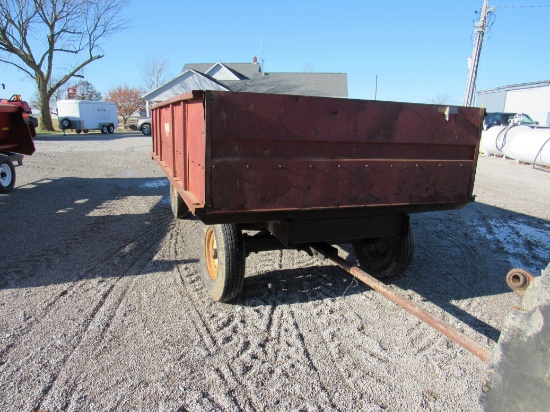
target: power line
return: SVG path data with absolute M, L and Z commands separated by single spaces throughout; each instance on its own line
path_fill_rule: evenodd
M 514 5 L 506 6 L 491 6 L 494 7 L 495 9 L 498 8 L 537 8 L 550 7 L 550 4 L 546 4 L 548 5 L 524 5 L 512 6 Z

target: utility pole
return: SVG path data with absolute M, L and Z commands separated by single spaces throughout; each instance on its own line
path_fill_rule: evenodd
M 469 60 L 469 70 L 466 88 L 463 102 L 463 106 L 473 106 L 474 102 L 474 97 L 479 59 L 485 31 L 487 24 L 488 15 L 496 9 L 490 8 L 488 4 L 488 0 L 484 0 L 479 21 L 475 24 L 474 35 L 474 44 L 472 54 Z
M 376 74 L 375 90 L 375 93 L 374 100 L 377 100 L 377 90 L 378 78 L 378 74 Z

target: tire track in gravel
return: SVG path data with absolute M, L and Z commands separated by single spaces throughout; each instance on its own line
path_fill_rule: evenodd
M 274 361 L 269 357 L 274 356 L 276 366 L 280 353 L 277 349 L 271 352 L 270 346 L 280 348 L 280 344 L 284 339 L 281 335 L 282 323 L 296 325 L 291 311 L 281 300 L 275 288 L 266 287 L 264 281 L 257 287 L 252 286 L 254 297 L 249 297 L 251 277 L 246 277 L 247 291 L 244 298 L 244 306 L 225 305 L 213 302 L 204 290 L 198 268 L 178 265 L 177 274 L 182 286 L 181 296 L 192 304 L 192 316 L 196 331 L 206 345 L 209 355 L 213 357 L 218 381 L 216 386 L 228 387 L 227 393 L 234 407 L 242 408 L 246 406 L 255 409 L 262 410 L 267 407 L 265 399 L 257 395 L 258 389 L 254 386 L 258 381 L 248 379 L 250 374 L 265 374 Z M 303 345 L 304 341 L 299 338 L 300 332 L 294 331 L 294 349 L 299 347 L 303 365 L 310 364 L 307 348 Z M 280 252 L 269 253 L 267 258 L 261 259 L 262 267 L 279 267 L 278 262 L 282 262 Z M 298 259 L 310 262 L 309 255 Z M 181 246 L 178 242 L 173 249 L 180 250 Z M 303 376 L 305 382 L 310 374 L 308 373 Z M 201 224 L 197 222 L 195 233 Z M 322 289 L 322 280 L 317 289 Z
M 97 258 L 95 262 L 82 269 L 68 280 L 68 286 L 64 287 L 62 291 L 58 293 L 49 300 L 44 302 L 40 306 L 41 312 L 34 315 L 33 317 L 18 328 L 12 330 L 11 335 L 17 336 L 22 340 L 24 336 L 30 332 L 33 327 L 37 324 L 52 311 L 60 300 L 77 293 L 77 290 L 86 287 L 85 283 L 79 282 L 84 279 L 102 278 L 102 270 L 109 266 L 117 257 L 126 255 L 128 246 L 136 242 L 129 243 L 131 244 L 120 246 L 115 249 L 110 249 L 101 256 Z M 153 225 L 136 235 L 136 239 L 142 240 L 132 248 L 136 251 L 140 250 L 139 244 L 148 244 L 151 238 L 156 238 L 163 234 L 166 229 L 162 226 Z M 41 258 L 48 260 L 53 261 L 52 256 L 56 256 L 59 251 L 64 249 L 63 245 L 55 247 L 41 253 L 29 260 L 35 266 L 32 271 L 34 272 L 40 270 L 35 264 L 39 263 Z M 91 233 L 98 233 L 96 229 L 104 227 L 104 222 L 100 221 L 95 221 L 82 230 L 75 234 L 75 237 Z M 16 342 L 10 342 L 0 349 L 0 365 L 3 361 L 3 359 L 16 344 Z M 72 239 L 67 239 L 61 243 L 65 245 L 71 244 Z M 135 256 L 140 256 L 136 252 Z
M 82 325 L 84 330 L 77 337 L 77 344 L 71 348 L 69 352 L 64 355 L 61 360 L 51 372 L 51 378 L 43 387 L 39 397 L 34 401 L 33 410 L 39 410 L 56 383 L 63 369 L 73 356 L 75 353 L 90 329 L 92 323 L 99 311 L 104 305 L 107 299 L 116 285 L 122 278 L 118 278 L 114 282 L 110 282 L 106 290 L 101 295 L 99 300 L 95 305 L 90 313 L 85 317 L 85 321 Z M 65 409 L 68 405 L 64 405 Z
M 134 270 L 138 270 L 148 264 L 154 252 L 157 243 L 150 241 L 154 238 L 160 238 L 166 230 L 162 225 L 153 225 L 134 234 L 129 243 L 110 249 L 98 258 L 94 263 L 79 271 L 76 276 L 72 276 L 68 287 L 64 287 L 61 293 L 57 293 L 53 298 L 43 304 L 40 312 L 22 326 L 11 332 L 11 340 L 0 352 L 2 374 L 5 378 L 9 374 L 17 375 L 18 366 L 13 370 L 8 360 L 9 353 L 16 348 L 23 350 L 31 344 L 43 331 L 49 328 L 41 326 L 54 311 L 58 305 L 66 306 L 68 302 L 77 302 L 83 300 L 80 295 L 95 291 L 97 302 L 89 313 L 85 315 L 83 323 L 79 323 L 75 329 L 76 335 L 71 336 L 72 342 L 64 349 L 69 351 L 58 361 L 54 369 L 48 368 L 49 377 L 43 386 L 36 405 L 43 401 L 50 391 L 57 380 L 60 372 L 87 335 L 94 320 L 103 308 L 117 283 L 129 273 Z M 69 239 L 65 239 L 42 255 L 48 255 L 59 251 L 64 245 L 72 243 L 74 237 L 93 232 L 101 234 L 103 231 L 101 225 L 107 222 L 103 218 L 99 218 L 90 223 Z M 120 276 L 107 280 L 103 280 L 104 270 L 113 263 Z M 122 294 L 115 303 L 116 308 L 123 299 L 127 288 L 122 288 Z M 99 332 L 101 336 L 109 326 L 108 318 L 107 322 Z M 88 312 L 88 304 L 82 308 L 80 314 Z M 109 207 L 114 208 L 116 202 L 112 200 Z
M 250 342 L 246 339 L 241 338 L 246 335 L 241 332 L 245 323 L 243 312 L 236 306 L 214 302 L 205 291 L 200 278 L 200 269 L 197 264 L 178 264 L 175 269 L 181 287 L 178 291 L 182 297 L 182 301 L 186 302 L 187 315 L 191 318 L 197 333 L 200 337 L 208 354 L 208 360 L 212 365 L 214 373 L 211 377 L 219 381 L 217 386 L 228 388 L 221 394 L 217 394 L 236 409 L 241 409 L 263 410 L 262 402 L 251 390 L 239 371 L 235 369 L 234 360 L 240 355 L 247 351 Z M 191 231 L 184 239 L 199 239 L 200 221 L 184 221 L 179 223 Z M 176 233 L 173 251 L 177 262 L 178 258 L 177 251 L 183 249 L 179 241 L 184 238 Z M 197 250 L 193 247 L 184 249 Z
M 319 265 L 311 266 L 312 261 L 305 253 L 301 256 L 288 254 L 293 252 L 285 251 L 282 259 L 279 252 L 265 253 L 258 259 L 260 274 L 247 272 L 245 295 L 236 307 L 212 302 L 204 290 L 197 265 L 178 265 L 177 274 L 182 286 L 181 296 L 192 303 L 190 312 L 197 332 L 207 347 L 212 360 L 216 384 L 208 386 L 225 388 L 224 393 L 216 393 L 214 398 L 223 398 L 227 408 L 267 409 L 277 407 L 293 408 L 301 403 L 318 402 L 335 410 L 344 406 L 334 399 L 344 390 L 346 396 L 371 408 L 385 408 L 392 402 L 387 394 L 394 384 L 395 364 L 389 359 L 385 345 L 368 336 L 366 329 L 360 341 L 345 340 L 346 330 L 340 330 L 341 320 L 355 328 L 362 329 L 368 321 L 364 316 L 364 311 L 382 312 L 391 305 L 377 297 L 358 307 L 357 302 L 370 289 L 355 283 L 336 267 Z M 426 349 L 422 330 L 413 318 L 403 333 L 408 334 Z M 261 386 L 276 385 L 270 389 L 282 396 L 276 401 L 289 404 L 267 404 L 263 392 L 274 394 Z M 279 278 L 285 275 L 284 265 L 293 260 L 289 279 Z M 277 387 L 282 382 L 295 382 L 289 387 Z M 375 395 L 370 395 L 369 385 L 375 387 Z M 304 394 L 296 393 L 296 388 L 304 389 Z M 181 249 L 179 242 L 173 249 Z M 308 393 L 315 393 L 315 397 L 309 397 Z M 196 246 L 185 249 L 197 250 Z M 392 307 L 391 311 L 400 310 Z
M 290 295 L 284 292 L 278 291 L 276 287 L 262 289 L 263 278 L 257 281 L 254 296 L 246 299 L 247 303 L 252 303 L 255 314 L 265 319 L 261 322 L 254 318 L 253 323 L 263 325 L 268 339 L 265 343 L 267 355 L 274 358 L 275 372 L 288 380 L 295 381 L 297 386 L 305 388 L 305 393 L 315 393 L 315 400 L 305 395 L 295 394 L 291 395 L 296 399 L 301 397 L 304 403 L 320 402 L 334 409 L 338 407 L 332 400 L 333 396 L 340 389 L 332 387 L 331 381 L 339 378 L 332 373 L 339 368 L 331 359 L 327 360 L 324 354 L 331 351 L 328 341 L 320 341 L 314 336 L 322 336 L 319 329 L 314 326 L 318 321 L 317 316 L 309 316 L 310 310 L 320 307 L 330 307 L 332 301 L 342 293 L 342 288 L 333 277 L 336 273 L 333 267 L 323 265 L 303 252 L 285 251 L 287 266 L 290 260 L 292 271 L 301 273 L 287 289 L 299 289 L 305 291 L 299 297 L 298 302 L 289 305 L 287 301 Z M 295 407 L 299 404 L 291 404 L 277 407 Z M 284 279 L 274 284 L 285 284 Z M 278 271 L 274 271 L 272 276 L 277 276 Z M 306 326 L 306 333 L 301 329 Z M 297 319 L 308 319 L 302 322 Z
M 130 263 L 117 278 L 112 279 L 107 289 L 102 295 L 90 313 L 86 316 L 83 325 L 83 330 L 78 337 L 77 343 L 66 356 L 55 374 L 55 379 L 47 387 L 48 389 L 37 402 L 36 409 L 47 402 L 50 393 L 57 391 L 62 393 L 66 403 L 60 406 L 61 410 L 66 409 L 70 403 L 74 388 L 72 382 L 78 380 L 79 375 L 69 374 L 63 378 L 63 371 L 67 364 L 77 358 L 79 349 L 84 346 L 86 341 L 93 341 L 95 347 L 99 348 L 117 313 L 128 292 L 133 288 L 135 282 L 132 277 L 127 277 L 128 274 L 140 274 L 144 268 L 148 266 L 156 251 L 157 245 L 148 243 L 143 233 L 136 235 L 137 247 L 133 247 L 134 253 L 126 253 L 127 247 L 120 250 L 113 258 L 123 255 L 120 260 Z M 81 370 L 80 375 L 85 372 Z
M 359 288 L 359 292 L 349 296 L 337 296 L 313 307 L 309 310 L 304 310 L 296 321 L 299 329 L 307 328 L 302 334 L 304 338 L 304 346 L 308 341 L 310 346 L 317 349 L 310 352 L 311 361 L 320 376 L 330 376 L 326 381 L 326 391 L 331 397 L 347 388 L 347 396 L 358 402 L 363 398 L 365 393 L 371 393 L 370 386 L 375 385 L 382 388 L 378 392 L 383 392 L 391 387 L 393 378 L 392 374 L 393 370 L 385 350 L 377 340 L 368 336 L 370 330 L 364 325 L 368 322 L 364 317 L 364 313 L 370 310 L 379 312 L 385 309 L 379 306 L 378 297 L 364 286 L 357 284 L 353 287 Z M 370 406 L 386 408 L 387 402 L 382 399 L 369 396 Z M 357 340 L 356 331 L 361 332 L 361 339 Z M 353 333 L 355 337 L 345 335 Z M 339 268 L 331 267 L 338 272 Z M 342 276 L 348 276 L 343 271 Z M 334 408 L 342 407 L 336 404 Z M 319 292 L 323 295 L 328 292 Z M 348 279 L 351 283 L 354 279 Z M 364 384 L 367 380 L 368 386 Z
M 9 281 L 13 282 L 27 278 L 31 278 L 43 268 L 53 268 L 57 262 L 57 256 L 67 256 L 67 251 L 75 249 L 80 246 L 86 246 L 92 236 L 102 238 L 104 234 L 109 234 L 111 230 L 109 222 L 111 219 L 110 212 L 116 210 L 117 201 L 124 197 L 126 193 L 120 194 L 120 188 L 116 188 L 112 192 L 108 200 L 101 204 L 102 216 L 87 217 L 90 221 L 83 226 L 78 227 L 76 232 L 74 232 L 69 236 L 56 242 L 34 254 L 26 257 L 25 263 L 30 265 L 30 270 L 26 272 L 19 268 L 18 262 L 6 262 L 0 267 L 0 271 L 5 274 L 4 279 L 4 283 L 0 287 L 7 288 Z M 166 215 L 158 214 L 151 214 L 153 226 L 166 220 Z M 96 255 L 93 260 L 97 260 Z M 96 261 L 92 264 L 95 265 Z
M 307 313 L 307 320 L 299 324 L 307 326 L 316 325 L 317 333 L 304 333 L 314 343 L 318 335 L 325 343 L 312 344 L 315 346 L 325 345 L 330 356 L 335 369 L 350 389 L 350 396 L 358 396 L 357 401 L 367 402 L 363 407 L 378 407 L 385 408 L 393 403 L 388 394 L 395 385 L 394 381 L 399 363 L 390 353 L 392 347 L 399 345 L 400 335 L 393 339 L 392 335 L 385 336 L 383 330 L 399 330 L 409 342 L 408 348 L 420 347 L 423 352 L 428 348 L 442 346 L 448 348 L 445 339 L 429 330 L 427 334 L 425 325 L 411 315 L 406 317 L 405 323 L 402 316 L 395 316 L 394 312 L 398 312 L 402 310 L 362 284 L 357 284 L 359 294 L 333 299 L 335 305 L 316 305 L 317 311 Z M 375 327 L 380 316 L 387 319 L 381 331 Z M 411 294 L 390 283 L 387 285 L 404 295 Z M 399 329 L 393 326 L 394 318 L 401 318 Z M 350 339 L 346 335 L 350 333 L 356 338 Z M 322 357 L 319 361 L 322 369 L 324 360 Z M 418 296 L 408 296 L 418 301 Z

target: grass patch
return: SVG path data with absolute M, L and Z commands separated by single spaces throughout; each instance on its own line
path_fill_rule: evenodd
M 36 131 L 37 135 L 48 135 L 64 133 L 61 130 L 57 131 L 49 131 L 43 130 L 39 128 L 36 128 Z

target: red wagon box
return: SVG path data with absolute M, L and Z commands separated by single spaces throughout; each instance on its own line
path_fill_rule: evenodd
M 216 295 L 211 291 L 221 276 L 220 268 L 226 252 L 232 260 L 241 260 L 244 274 L 244 259 L 232 252 L 219 250 L 227 231 L 241 254 L 285 247 L 303 247 L 311 242 L 353 243 L 359 262 L 374 275 L 385 277 L 399 274 L 408 266 L 412 253 L 412 233 L 409 227 L 408 213 L 460 208 L 472 200 L 472 195 L 484 110 L 476 108 L 288 95 L 207 91 L 193 91 L 155 105 L 152 114 L 153 156 L 170 180 L 173 211 L 180 218 L 189 211 L 206 224 L 203 264 L 207 286 L 216 300 L 233 299 L 241 290 Z M 256 236 L 242 235 L 242 229 L 258 230 Z M 242 280 L 237 280 L 236 287 L 242 287 Z

